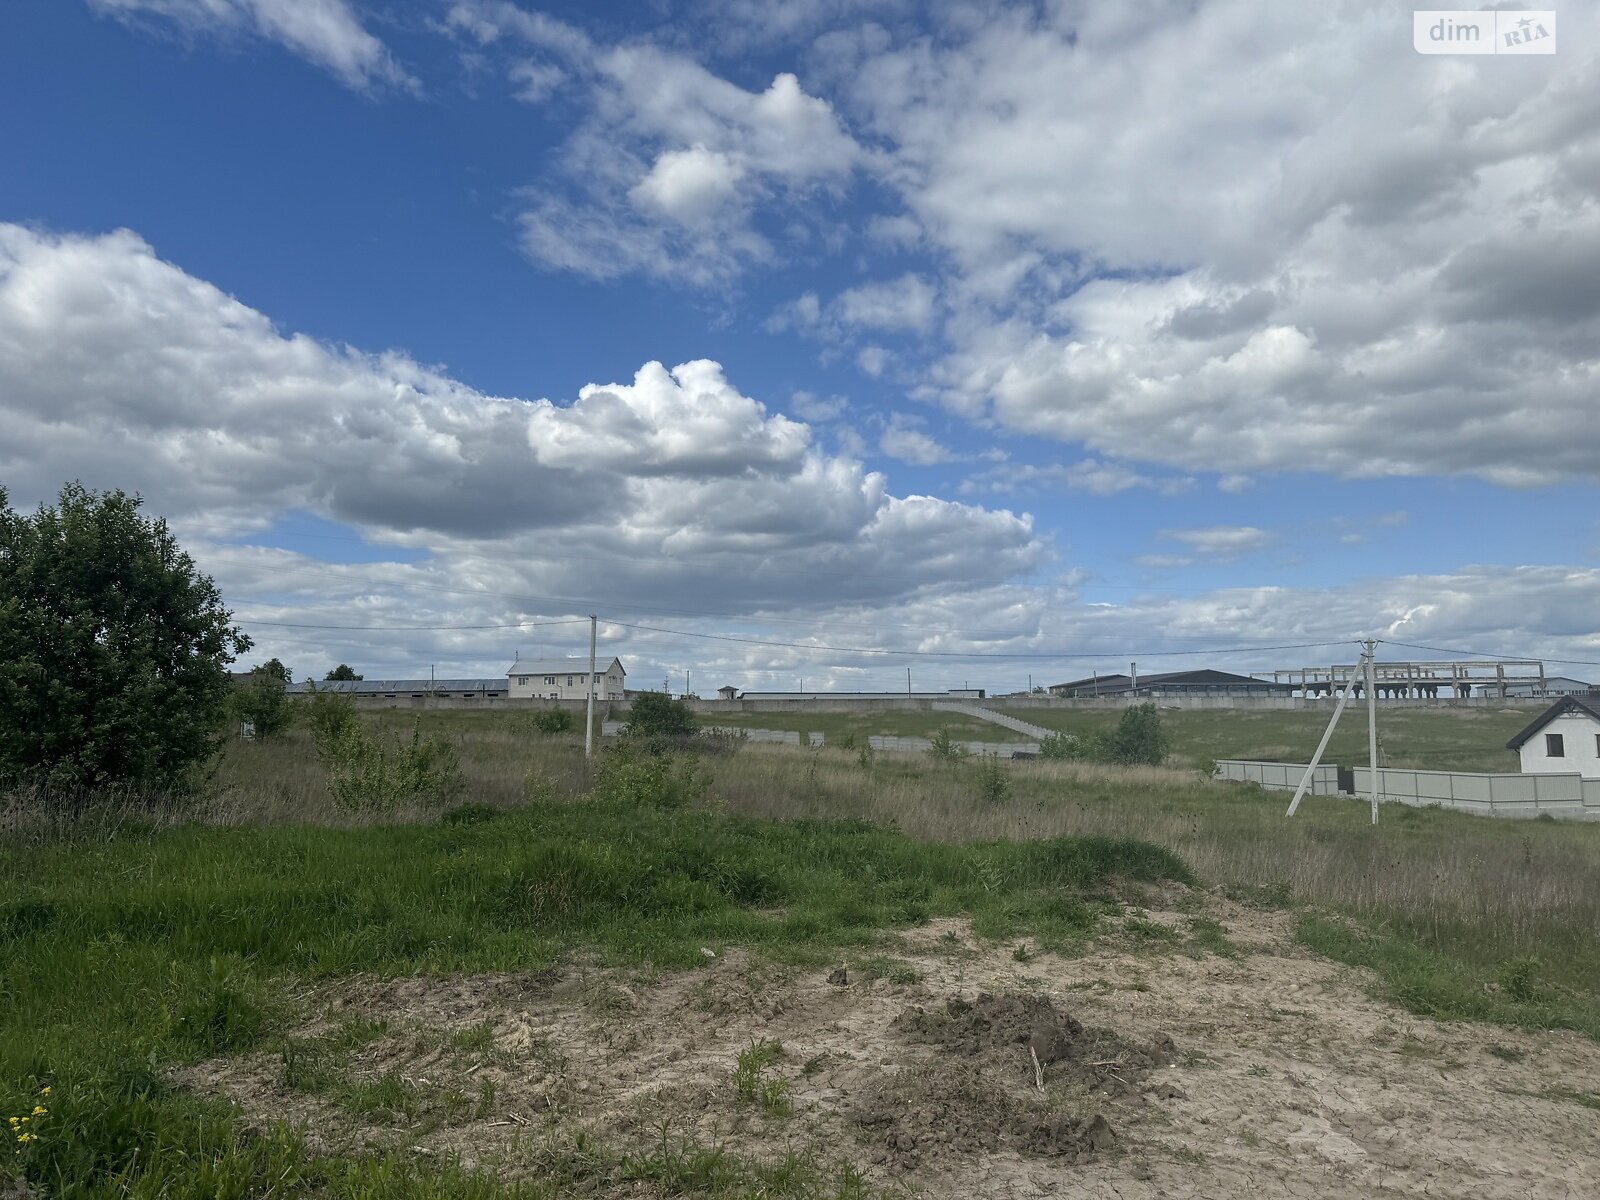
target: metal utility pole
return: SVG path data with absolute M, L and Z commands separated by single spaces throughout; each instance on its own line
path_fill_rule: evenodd
M 1375 658 L 1375 640 L 1369 640 L 1364 643 L 1364 658 L 1366 666 L 1366 682 L 1368 714 L 1370 799 L 1372 824 L 1376 826 L 1378 818 L 1378 771 L 1376 717 Z
M 590 645 L 590 666 L 586 718 L 585 751 L 586 762 L 592 758 L 593 743 L 594 705 L 596 686 L 596 661 L 597 619 L 595 614 L 589 614 L 591 628 Z
M 908 665 L 907 670 L 907 694 L 909 700 L 912 696 L 912 676 L 911 669 Z
M 1353 670 L 1340 697 L 1329 723 L 1293 797 L 1286 813 L 1287 818 L 1294 816 L 1306 790 L 1310 785 L 1313 774 L 1321 759 L 1341 715 L 1354 690 L 1358 672 Z M 1363 651 L 1362 662 L 1367 662 L 1366 652 Z

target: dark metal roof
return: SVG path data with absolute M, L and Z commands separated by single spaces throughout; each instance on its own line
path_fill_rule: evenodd
M 1515 751 L 1547 724 L 1560 715 L 1576 712 L 1585 714 L 1600 722 L 1600 698 L 1593 699 L 1569 695 L 1555 702 L 1507 743 L 1507 749 Z
M 1139 674 L 1137 682 L 1139 688 L 1154 686 L 1252 686 L 1266 690 L 1291 690 L 1293 686 L 1213 669 L 1194 669 L 1193 670 L 1159 673 Z M 1134 681 L 1125 673 L 1094 676 L 1061 684 L 1049 685 L 1055 689 L 1090 689 L 1113 690 L 1130 688 Z

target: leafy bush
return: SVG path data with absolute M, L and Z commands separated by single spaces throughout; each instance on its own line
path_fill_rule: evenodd
M 1004 802 L 1011 794 L 1011 782 L 997 755 L 985 754 L 980 768 L 979 779 L 979 790 L 981 798 L 988 804 L 997 805 Z
M 317 689 L 311 685 L 302 704 L 301 719 L 310 731 L 320 752 L 325 743 L 334 743 L 348 736 L 360 724 L 355 704 L 349 694 Z
M 570 732 L 576 728 L 577 720 L 573 713 L 564 709 L 543 709 L 533 713 L 530 718 L 531 727 L 536 733 L 552 735 Z
M 642 692 L 632 699 L 628 722 L 624 727 L 624 734 L 631 737 L 644 736 L 691 736 L 696 733 L 698 725 L 691 707 L 683 701 L 675 699 L 663 692 Z
M 327 768 L 330 792 L 337 807 L 346 812 L 389 812 L 404 802 L 419 801 L 444 802 L 460 789 L 463 779 L 454 748 L 443 737 L 422 738 L 420 725 L 414 726 L 408 743 L 392 732 L 375 735 L 366 733 L 359 725 L 352 725 L 338 735 L 319 744 L 319 752 Z
M 684 808 L 703 797 L 710 783 L 710 778 L 700 771 L 697 759 L 690 755 L 637 753 L 625 745 L 610 750 L 604 755 L 596 781 L 595 797 L 613 804 L 671 810 Z
M 254 736 L 264 739 L 280 735 L 292 724 L 294 710 L 286 692 L 283 679 L 275 673 L 259 668 L 252 672 L 249 680 L 234 691 L 230 699 L 230 708 L 236 719 L 252 724 Z
M 1087 757 L 1092 749 L 1081 739 L 1069 733 L 1056 733 L 1041 737 L 1039 744 L 1040 757 L 1047 760 L 1057 760 L 1062 761 L 1079 760 Z
M 1159 712 L 1155 704 L 1147 703 L 1129 707 L 1123 713 L 1115 729 L 1095 739 L 1094 757 L 1103 761 L 1126 765 L 1158 765 L 1165 759 L 1169 746 L 1169 739 L 1162 727 Z
M 198 782 L 199 769 L 218 750 L 232 682 L 227 665 L 252 644 L 231 622 L 215 585 L 176 544 L 164 521 L 140 516 L 141 499 L 116 491 L 98 494 L 72 483 L 61 490 L 56 504 L 26 516 L 12 511 L 0 486 L 0 714 L 0 775 L 62 785 L 134 784 L 176 787 Z
M 954 740 L 947 728 L 941 728 L 931 740 L 928 752 L 933 757 L 946 761 L 956 761 L 966 757 L 968 752 L 964 746 Z

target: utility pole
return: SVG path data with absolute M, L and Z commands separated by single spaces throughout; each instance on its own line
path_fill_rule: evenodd
M 1366 666 L 1366 683 L 1368 712 L 1370 801 L 1371 807 L 1371 823 L 1376 826 L 1378 818 L 1378 769 L 1376 719 L 1375 652 L 1376 642 L 1368 639 L 1364 644 L 1364 655 Z
M 912 696 L 912 680 L 911 667 L 907 666 L 907 694 L 909 700 Z
M 685 698 L 687 698 L 692 690 L 690 682 L 691 680 L 691 670 L 686 667 L 686 677 Z
M 591 628 L 590 645 L 590 666 L 586 718 L 585 751 L 586 762 L 592 758 L 594 715 L 594 702 L 596 687 L 596 661 L 597 619 L 595 614 L 589 614 Z
M 1340 696 L 1329 723 L 1293 797 L 1286 814 L 1287 818 L 1294 816 L 1306 790 L 1310 786 L 1313 774 L 1329 742 L 1341 715 L 1355 688 L 1357 671 L 1352 671 Z M 1362 660 L 1366 663 L 1366 652 L 1363 650 Z

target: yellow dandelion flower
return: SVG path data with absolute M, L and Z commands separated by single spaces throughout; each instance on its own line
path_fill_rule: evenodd
M 51 1095 L 52 1089 L 49 1085 L 42 1087 L 40 1095 Z
M 32 1116 L 40 1116 L 48 1114 L 48 1109 L 37 1104 L 32 1111 Z

